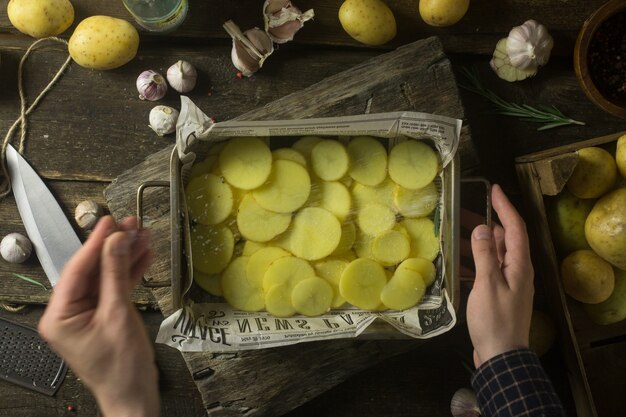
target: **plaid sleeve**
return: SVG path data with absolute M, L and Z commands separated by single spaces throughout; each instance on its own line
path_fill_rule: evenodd
M 486 362 L 477 369 L 472 378 L 471 384 L 477 395 L 478 403 L 483 416 L 488 417 L 561 417 L 565 416 L 565 412 L 552 384 L 540 363 L 536 354 L 529 349 L 517 349 L 497 356 Z

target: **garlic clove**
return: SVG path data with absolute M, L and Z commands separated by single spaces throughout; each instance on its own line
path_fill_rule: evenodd
M 149 125 L 155 132 L 159 136 L 163 136 L 172 133 L 176 130 L 176 125 L 180 111 L 168 106 L 160 105 L 155 107 L 150 111 L 149 118 Z
M 245 76 L 249 77 L 261 68 L 264 62 L 274 51 L 273 44 L 270 38 L 265 32 L 258 28 L 252 28 L 242 33 L 238 26 L 231 21 L 227 21 L 224 25 L 225 29 L 233 39 L 233 46 L 231 52 L 231 58 L 235 67 Z
M 156 101 L 164 97 L 167 91 L 167 84 L 162 75 L 152 70 L 146 70 L 139 75 L 136 81 L 136 86 L 139 93 L 139 98 L 142 100 Z
M 529 77 L 534 76 L 537 72 L 537 67 L 524 69 L 513 66 L 507 53 L 507 38 L 503 38 L 498 42 L 491 61 L 490 62 L 491 67 L 501 79 L 511 82 L 524 80 Z
M 28 259 L 32 252 L 32 243 L 27 237 L 19 233 L 10 233 L 4 237 L 0 243 L 0 254 L 5 261 L 12 263 L 21 263 Z
M 195 86 L 197 79 L 197 70 L 187 61 L 183 60 L 179 60 L 168 69 L 166 74 L 167 80 L 173 89 L 180 93 L 186 93 L 192 90 Z
M 99 219 L 102 215 L 103 211 L 100 205 L 94 201 L 90 200 L 85 200 L 78 204 L 75 209 L 75 219 L 78 225 L 82 230 L 87 231 L 92 229 L 97 223 Z
M 305 22 L 314 17 L 314 10 L 311 9 L 303 13 L 289 0 L 266 0 L 263 7 L 263 12 L 265 24 L 265 30 L 273 42 L 282 44 L 292 40 L 296 32 L 302 28 Z
M 473 391 L 467 388 L 461 388 L 454 393 L 450 404 L 450 408 L 451 412 L 454 417 L 478 417 L 481 415 L 476 396 Z
M 518 68 L 525 69 L 534 68 L 545 65 L 548 61 L 554 44 L 552 36 L 548 32 L 546 27 L 534 20 L 528 20 L 521 25 L 513 28 L 509 33 L 507 40 L 507 53 L 510 59 L 511 65 Z

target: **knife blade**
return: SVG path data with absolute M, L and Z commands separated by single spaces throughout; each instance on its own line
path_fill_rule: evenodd
M 7 164 L 14 195 L 18 209 L 27 233 L 32 243 L 39 261 L 52 286 L 56 285 L 65 264 L 82 245 L 70 223 L 56 200 L 43 181 L 23 157 L 9 144 L 6 151 Z

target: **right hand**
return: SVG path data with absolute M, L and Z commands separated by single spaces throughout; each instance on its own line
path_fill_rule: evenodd
M 534 291 L 533 280 L 534 273 L 531 261 L 527 231 L 523 220 L 497 184 L 492 187 L 492 204 L 502 224 L 492 229 L 485 225 L 481 225 L 475 228 L 472 234 L 472 248 L 476 269 L 476 278 L 468 299 L 467 310 L 467 322 L 471 340 L 474 347 L 474 360 L 476 368 L 497 355 L 519 348 L 528 348 Z

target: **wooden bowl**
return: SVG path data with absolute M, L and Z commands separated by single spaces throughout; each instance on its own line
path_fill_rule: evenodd
M 626 99 L 622 100 L 617 100 L 612 98 L 608 98 L 595 86 L 588 67 L 588 59 L 589 47 L 593 36 L 597 28 L 610 17 L 620 12 L 626 11 L 626 1 L 622 0 L 611 0 L 595 11 L 584 23 L 579 33 L 574 51 L 574 68 L 579 82 L 587 97 L 598 106 L 607 112 L 619 117 L 626 118 Z

